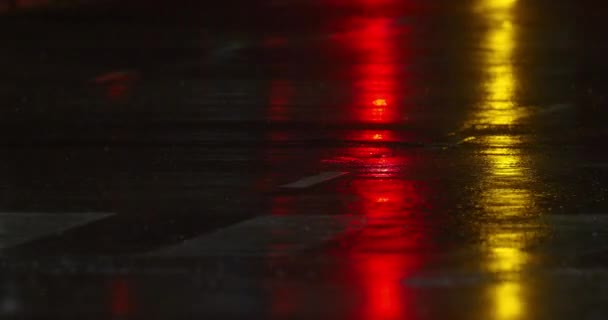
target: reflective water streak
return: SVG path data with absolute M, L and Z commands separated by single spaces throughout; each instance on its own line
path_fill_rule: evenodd
M 513 62 L 516 45 L 516 29 L 513 13 L 516 0 L 482 0 L 474 7 L 476 14 L 480 16 L 487 31 L 481 43 L 482 52 L 481 61 L 484 72 L 483 97 L 478 111 L 467 125 L 485 127 L 490 126 L 511 125 L 516 124 L 517 120 L 525 116 L 525 109 L 515 105 L 515 100 L 518 82 L 515 72 Z
M 424 236 L 402 226 L 416 225 L 421 216 L 415 216 L 412 208 L 420 203 L 422 196 L 414 181 L 401 177 L 403 168 L 409 165 L 414 166 L 409 157 L 394 155 L 396 151 L 380 142 L 392 141 L 394 132 L 390 130 L 372 129 L 360 131 L 350 138 L 364 143 L 346 150 L 347 155 L 361 159 L 360 178 L 352 180 L 351 190 L 359 199 L 356 210 L 366 218 L 367 225 L 349 245 L 354 255 L 363 254 L 364 258 L 355 267 L 357 279 L 364 291 L 364 301 L 360 312 L 362 319 L 414 319 L 416 295 L 402 284 L 402 280 L 419 269 L 422 262 L 420 256 L 413 252 L 419 249 L 421 240 Z M 354 66 L 355 84 L 355 102 L 352 109 L 357 120 L 364 123 L 383 124 L 400 122 L 405 112 L 402 102 L 409 77 L 398 67 L 412 62 L 406 53 L 399 51 L 398 40 L 402 40 L 406 30 L 392 19 L 384 16 L 357 19 L 350 43 L 353 53 L 362 59 Z
M 526 299 L 526 289 L 518 274 L 529 260 L 525 248 L 533 238 L 538 236 L 530 229 L 513 221 L 528 221 L 533 201 L 529 185 L 532 173 L 528 171 L 529 165 L 526 159 L 517 146 L 520 142 L 517 136 L 508 133 L 484 136 L 479 143 L 487 147 L 481 152 L 486 170 L 479 200 L 485 213 L 492 222 L 481 224 L 481 233 L 487 258 L 484 267 L 490 272 L 500 276 L 501 281 L 490 288 L 490 294 L 494 304 L 490 309 L 492 319 L 523 319 L 527 312 Z M 517 48 L 516 0 L 480 0 L 474 7 L 475 12 L 480 18 L 482 24 L 487 30 L 481 44 L 481 62 L 484 73 L 483 96 L 476 112 L 468 123 L 468 127 L 485 128 L 497 128 L 504 130 L 518 123 L 525 115 L 525 109 L 518 106 L 516 101 L 518 81 L 514 60 L 514 53 Z

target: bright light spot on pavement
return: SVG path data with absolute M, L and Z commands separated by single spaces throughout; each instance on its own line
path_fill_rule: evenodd
M 347 139 L 355 141 L 373 142 L 386 141 L 393 141 L 397 139 L 393 131 L 389 130 L 355 130 L 357 131 L 350 132 L 345 136 Z
M 376 99 L 372 102 L 374 106 L 387 106 L 388 104 L 386 99 L 384 99 L 378 98 L 380 99 Z
M 522 288 L 520 283 L 514 282 L 507 282 L 497 285 L 495 290 L 496 300 L 501 302 L 497 305 L 496 314 L 496 319 L 519 319 L 523 314 L 523 300 L 521 296 L 521 292 Z
M 483 0 L 485 1 L 480 1 L 474 8 L 478 11 L 497 10 L 501 10 L 510 9 L 516 4 L 517 0 Z
M 385 203 L 390 201 L 391 200 L 387 197 L 379 197 L 377 200 L 378 203 Z

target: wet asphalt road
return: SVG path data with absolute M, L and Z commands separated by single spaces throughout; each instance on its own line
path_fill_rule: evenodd
M 234 319 L 604 319 L 608 314 L 608 156 L 605 150 L 608 84 L 604 16 L 599 1 L 491 0 L 450 1 L 338 0 L 241 2 L 232 0 L 213 5 L 189 1 L 130 1 L 79 4 L 18 1 L 12 8 L 0 5 L 0 153 L 0 270 L 0 314 L 3 318 L 170 319 L 187 318 Z

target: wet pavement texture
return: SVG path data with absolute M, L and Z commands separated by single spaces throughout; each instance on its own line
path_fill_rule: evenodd
M 608 84 L 604 16 L 599 1 L 495 0 L 424 1 L 369 0 L 202 1 L 0 1 L 0 191 L 0 316 L 6 318 L 167 319 L 191 318 L 242 319 L 603 319 L 608 317 L 608 156 L 605 150 Z

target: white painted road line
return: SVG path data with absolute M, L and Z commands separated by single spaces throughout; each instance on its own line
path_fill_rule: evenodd
M 16 212 L 0 212 L 0 249 L 8 248 L 43 237 L 61 233 L 73 228 L 82 226 L 107 217 L 112 213 L 99 213 L 93 212 L 89 213 L 85 212 L 81 213 L 38 213 Z
M 337 178 L 342 176 L 348 174 L 347 172 L 324 172 L 317 175 L 313 176 L 306 177 L 294 182 L 280 186 L 283 188 L 292 188 L 296 189 L 301 188 L 306 188 Z
M 263 216 L 245 221 L 200 237 L 188 240 L 178 245 L 167 247 L 147 254 L 144 256 L 183 257 L 212 256 L 220 255 L 239 256 L 254 256 L 281 255 L 293 253 L 318 246 L 342 234 L 349 232 L 355 232 L 361 229 L 366 224 L 359 217 L 342 215 L 323 215 L 313 216 L 296 215 L 292 216 Z

